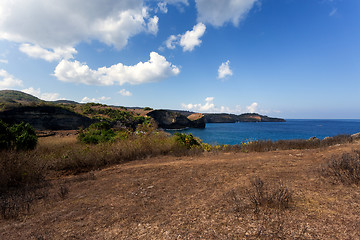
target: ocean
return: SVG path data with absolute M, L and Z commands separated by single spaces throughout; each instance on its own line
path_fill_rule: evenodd
M 259 122 L 219 123 L 207 123 L 205 129 L 200 129 L 170 130 L 167 131 L 171 133 L 178 132 L 191 133 L 195 136 L 201 138 L 205 143 L 214 144 L 238 144 L 242 142 L 258 140 L 264 140 L 307 139 L 314 137 L 321 139 L 341 134 L 352 134 L 360 132 L 360 120 L 339 120 L 309 119 L 290 119 L 285 122 Z

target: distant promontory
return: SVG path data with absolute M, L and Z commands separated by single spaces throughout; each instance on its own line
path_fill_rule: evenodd
M 2 90 L 0 93 L 0 119 L 6 122 L 11 123 L 25 122 L 30 123 L 36 130 L 75 130 L 81 128 L 85 128 L 94 122 L 106 120 L 116 126 L 136 128 L 136 126 L 147 118 L 152 118 L 160 129 L 206 128 L 206 123 L 224 123 L 247 122 L 285 122 L 284 119 L 265 116 L 255 113 L 247 113 L 238 115 L 222 113 L 197 113 L 188 111 L 176 110 L 155 110 L 148 108 L 113 106 L 92 103 L 84 104 L 66 100 L 52 102 L 44 101 L 33 96 L 19 91 L 9 90 Z

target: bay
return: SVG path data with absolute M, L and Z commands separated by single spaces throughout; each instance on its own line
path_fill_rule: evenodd
M 195 136 L 201 138 L 205 143 L 214 144 L 239 144 L 243 142 L 259 140 L 275 140 L 273 141 L 284 139 L 308 139 L 311 137 L 316 137 L 321 139 L 342 134 L 352 134 L 360 132 L 360 119 L 343 120 L 343 119 L 332 120 L 322 119 L 289 119 L 284 122 L 249 122 L 227 123 L 207 123 L 205 129 L 189 129 L 172 131 L 168 130 L 171 133 L 178 132 L 187 133 L 191 133 Z

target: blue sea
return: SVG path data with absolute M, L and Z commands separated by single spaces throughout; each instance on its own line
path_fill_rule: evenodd
M 171 133 L 178 132 L 191 133 L 195 136 L 201 138 L 205 143 L 214 144 L 238 144 L 242 142 L 258 140 L 304 139 L 308 139 L 311 137 L 316 137 L 320 139 L 341 134 L 352 134 L 360 132 L 360 120 L 303 120 L 298 120 L 292 119 L 285 122 L 258 122 L 221 123 L 212 123 L 206 124 L 206 129 L 190 129 L 171 131 L 167 131 Z

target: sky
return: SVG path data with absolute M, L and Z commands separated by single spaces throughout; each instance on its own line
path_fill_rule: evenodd
M 120 0 L 0 0 L 0 90 L 7 89 L 20 90 L 46 100 L 66 99 L 81 102 L 97 102 L 110 105 L 133 107 L 150 107 L 158 109 L 178 109 L 198 112 L 231 113 L 239 114 L 249 112 L 290 119 L 318 118 L 323 119 L 360 119 L 360 0 Z

